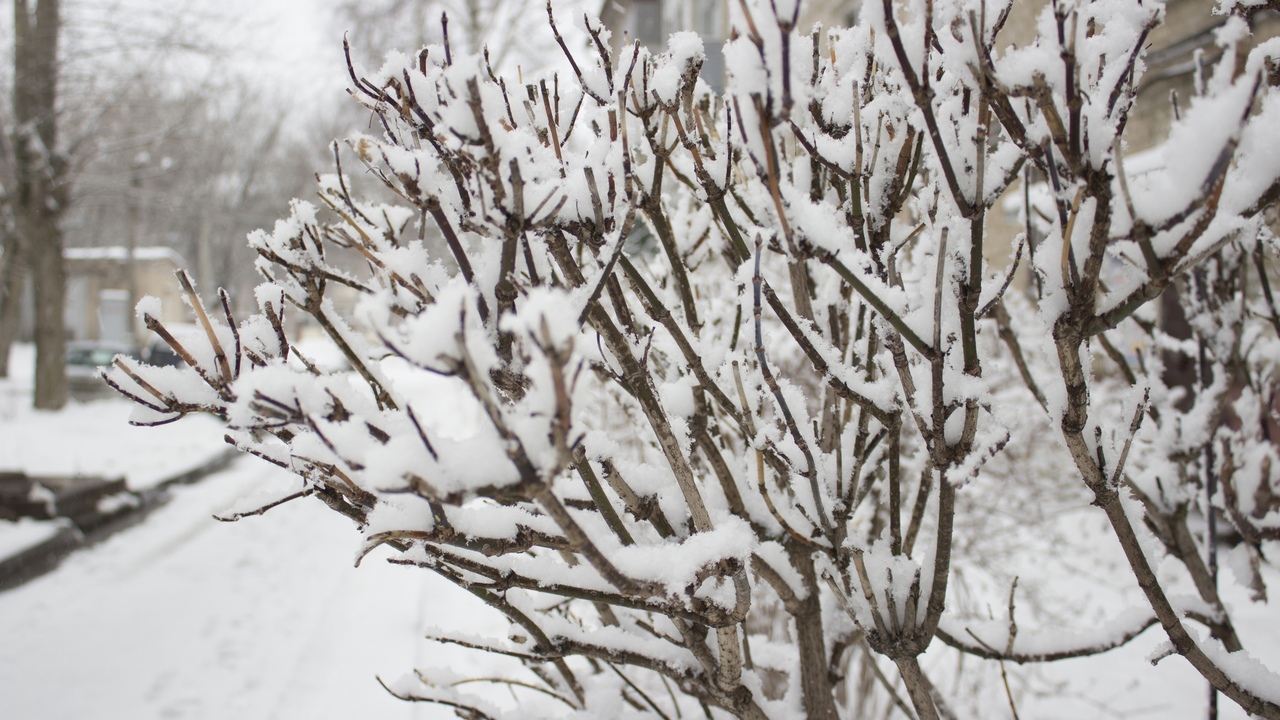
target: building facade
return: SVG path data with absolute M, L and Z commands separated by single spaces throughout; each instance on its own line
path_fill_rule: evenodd
M 69 341 L 100 340 L 127 342 L 146 336 L 145 328 L 134 316 L 133 305 L 138 298 L 150 295 L 161 299 L 164 314 L 162 322 L 182 322 L 188 320 L 188 312 L 182 300 L 175 273 L 187 268 L 186 262 L 176 251 L 166 247 L 141 247 L 136 250 L 131 264 L 127 247 L 68 248 L 64 252 L 67 274 L 67 300 L 65 317 Z M 131 283 L 135 289 L 136 297 L 131 299 Z M 22 334 L 27 335 L 30 329 L 29 324 Z

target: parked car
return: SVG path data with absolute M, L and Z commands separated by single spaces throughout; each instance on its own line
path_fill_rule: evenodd
M 163 367 L 167 366 L 180 367 L 186 367 L 186 362 L 170 346 L 167 341 L 157 334 L 148 331 L 142 344 L 142 358 L 147 364 Z M 198 325 L 187 322 L 165 322 L 165 329 L 180 343 L 189 348 L 199 345 L 206 337 L 203 329 Z
M 158 366 L 183 366 L 186 364 L 182 359 L 169 345 L 163 338 L 156 337 L 148 346 L 144 359 L 148 364 Z
M 72 397 L 76 399 L 90 399 L 103 397 L 111 395 L 111 390 L 98 376 L 99 369 L 111 364 L 116 355 L 124 355 L 134 359 L 140 358 L 137 348 L 127 343 L 104 341 L 76 341 L 68 344 L 66 363 L 69 389 Z

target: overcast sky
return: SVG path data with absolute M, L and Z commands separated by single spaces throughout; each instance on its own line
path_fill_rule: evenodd
M 340 28 L 333 18 L 336 0 L 230 0 L 223 5 L 231 21 L 228 32 L 243 34 L 243 40 L 249 48 L 247 61 L 264 74 L 278 78 L 287 92 L 295 95 L 300 102 L 311 102 L 326 98 L 340 97 L 346 84 L 342 53 Z

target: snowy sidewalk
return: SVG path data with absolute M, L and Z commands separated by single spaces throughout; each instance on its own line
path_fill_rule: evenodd
M 159 501 L 163 486 L 192 478 L 230 459 L 220 423 L 210 417 L 193 418 L 184 423 L 156 428 L 139 428 L 128 425 L 131 403 L 113 398 L 83 402 L 72 401 L 60 412 L 41 412 L 30 409 L 32 350 L 30 345 L 16 345 L 11 356 L 11 378 L 0 380 L 0 474 L 9 490 L 25 487 L 26 501 L 45 504 L 52 515 L 68 515 L 49 503 L 55 498 L 49 487 L 74 490 L 103 480 L 104 497 L 93 495 L 89 502 L 96 502 L 97 520 L 115 522 L 123 519 L 131 508 L 142 508 Z M 43 521 L 25 517 L 17 519 L 0 519 L 0 586 L 12 584 L 16 573 L 24 572 L 80 544 L 91 527 L 79 527 L 64 516 Z M 122 479 L 123 486 L 109 484 Z
M 471 619 L 475 628 L 500 633 L 505 626 L 466 594 L 426 571 L 384 563 L 385 552 L 376 552 L 357 568 L 352 564 L 361 540 L 353 525 L 317 502 L 303 499 L 235 523 L 218 523 L 211 515 L 251 507 L 287 491 L 297 479 L 253 458 L 244 458 L 197 484 L 173 488 L 173 499 L 141 523 L 67 559 L 56 571 L 0 596 L 0 718 L 16 720 L 146 720 L 163 718 L 269 720 L 358 718 L 372 720 L 402 720 L 455 717 L 445 708 L 397 701 L 378 685 L 376 675 L 391 682 L 416 666 L 444 665 L 481 675 L 483 659 L 421 640 L 426 631 L 448 618 Z
M 72 404 L 57 414 L 30 411 L 30 346 L 17 346 L 13 360 L 16 381 L 0 380 L 0 471 L 47 476 L 87 475 L 124 478 L 128 491 L 140 497 L 164 497 L 141 522 L 125 521 L 122 531 L 94 536 L 92 546 L 66 556 L 52 571 L 0 593 L 0 717 L 5 720 L 138 719 L 249 720 L 355 718 L 374 720 L 417 720 L 455 717 L 444 707 L 399 702 L 378 685 L 378 675 L 391 682 L 418 666 L 444 665 L 482 678 L 490 674 L 495 659 L 422 640 L 429 630 L 444 625 L 503 635 L 506 625 L 466 594 L 427 571 L 386 564 L 386 551 L 376 551 L 358 568 L 352 567 L 362 540 L 351 524 L 316 501 L 304 499 L 271 510 L 266 517 L 221 524 L 213 515 L 255 508 L 294 489 L 298 479 L 253 457 L 241 457 L 195 484 L 169 484 L 225 455 L 222 426 L 204 416 L 153 429 L 128 426 L 130 403 L 114 399 Z M 78 547 L 84 539 L 68 520 L 0 522 L 0 559 L 46 541 Z
M 59 412 L 34 411 L 30 408 L 32 353 L 31 345 L 15 345 L 11 357 L 11 378 L 0 380 L 0 472 L 18 470 L 33 476 L 95 475 L 105 477 L 124 477 L 130 490 L 146 490 L 181 472 L 199 467 L 226 448 L 219 422 L 209 417 L 190 418 L 181 423 L 154 428 L 141 428 L 127 425 L 133 403 L 114 396 L 86 402 L 72 401 Z

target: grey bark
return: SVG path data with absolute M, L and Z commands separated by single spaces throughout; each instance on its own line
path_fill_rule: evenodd
M 16 235 L 11 228 L 6 228 L 0 252 L 0 378 L 7 378 L 9 374 L 9 355 L 13 342 L 17 339 L 23 284 L 23 276 Z
M 15 128 L 13 146 L 16 187 L 12 205 L 20 246 L 32 272 L 35 303 L 35 330 L 36 362 L 33 406 L 38 409 L 60 409 L 69 399 L 65 365 L 66 340 L 65 315 L 66 278 L 60 222 L 68 201 L 67 163 L 58 153 L 58 120 L 56 112 L 58 70 L 57 63 L 60 16 L 59 0 L 40 0 L 33 5 L 29 0 L 15 0 L 14 109 Z

